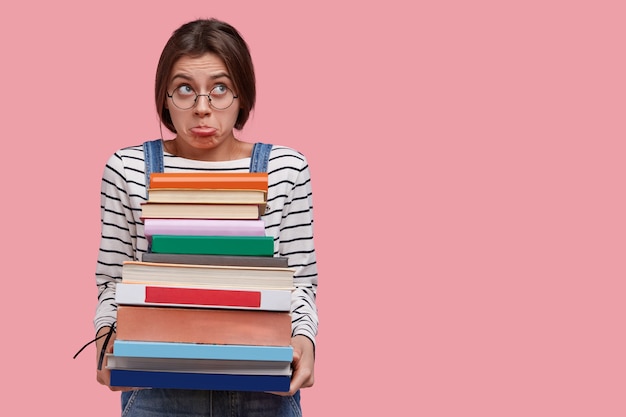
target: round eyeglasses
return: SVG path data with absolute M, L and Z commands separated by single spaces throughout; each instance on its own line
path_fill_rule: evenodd
M 211 107 L 217 110 L 224 110 L 230 107 L 236 98 L 239 98 L 226 86 L 221 84 L 214 86 L 208 94 L 197 94 L 189 85 L 183 85 L 175 89 L 171 94 L 167 93 L 167 96 L 172 99 L 173 104 L 178 108 L 182 110 L 190 109 L 196 105 L 198 97 L 203 96 L 207 97 Z

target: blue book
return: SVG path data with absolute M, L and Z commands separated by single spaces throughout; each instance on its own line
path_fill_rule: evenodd
M 110 385 L 113 386 L 143 388 L 143 387 L 154 388 L 183 389 L 214 390 L 250 391 L 264 391 L 285 392 L 289 391 L 290 381 L 290 376 L 262 375 L 242 375 L 176 372 L 145 371 L 112 369 L 110 377 Z
M 236 360 L 286 361 L 291 362 L 293 358 L 293 346 L 268 346 L 246 345 L 223 345 L 165 342 L 114 340 L 114 355 L 119 356 L 131 357 L 170 358 L 207 359 Z

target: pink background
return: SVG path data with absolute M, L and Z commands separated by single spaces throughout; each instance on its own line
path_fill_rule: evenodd
M 96 292 L 93 278 L 99 238 L 99 183 L 105 160 L 115 149 L 160 136 L 153 103 L 153 78 L 158 56 L 171 31 L 189 19 L 214 16 L 234 24 L 249 42 L 258 74 L 258 110 L 240 137 L 292 146 L 308 156 L 313 178 L 320 285 L 319 304 L 321 321 L 315 386 L 302 392 L 305 416 L 626 416 L 624 258 L 625 242 L 624 155 L 626 95 L 625 10 L 621 1 L 434 1 L 320 2 L 240 2 L 26 1 L 0 5 L 3 152 L 2 247 L 2 353 L 3 407 L 19 407 L 19 415 L 118 416 L 118 396 L 95 382 L 95 349 L 92 345 L 75 360 L 71 357 L 91 336 Z

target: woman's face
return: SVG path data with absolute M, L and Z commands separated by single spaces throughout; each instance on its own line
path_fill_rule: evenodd
M 234 137 L 233 129 L 236 122 L 240 107 L 238 99 L 234 98 L 231 104 L 231 97 L 237 94 L 223 61 L 216 55 L 208 53 L 200 57 L 181 57 L 172 68 L 167 90 L 166 106 L 170 113 L 172 121 L 177 133 L 176 140 L 187 149 L 193 149 L 198 151 L 218 148 L 222 144 L 233 141 Z M 209 101 L 208 93 L 211 94 L 212 106 Z M 198 94 L 195 104 L 192 99 Z M 193 106 L 187 109 L 179 108 Z

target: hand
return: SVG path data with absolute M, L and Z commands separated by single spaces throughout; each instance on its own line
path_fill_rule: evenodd
M 314 351 L 313 344 L 309 338 L 301 335 L 297 335 L 291 339 L 291 345 L 293 346 L 294 352 L 292 364 L 292 374 L 289 392 L 272 392 L 275 394 L 283 396 L 292 396 L 301 388 L 305 388 L 313 386 L 314 382 Z
M 106 368 L 107 362 L 107 357 L 105 356 L 103 360 L 101 369 L 97 371 L 97 381 L 101 384 L 106 386 L 113 391 L 129 391 L 133 388 L 125 387 L 110 386 L 110 370 Z M 110 331 L 110 327 L 103 327 L 97 333 L 96 337 L 103 336 L 96 340 L 96 365 L 98 364 L 101 352 L 106 339 L 105 334 Z M 113 331 L 106 347 L 106 353 L 113 353 L 113 342 L 115 338 L 115 333 Z

